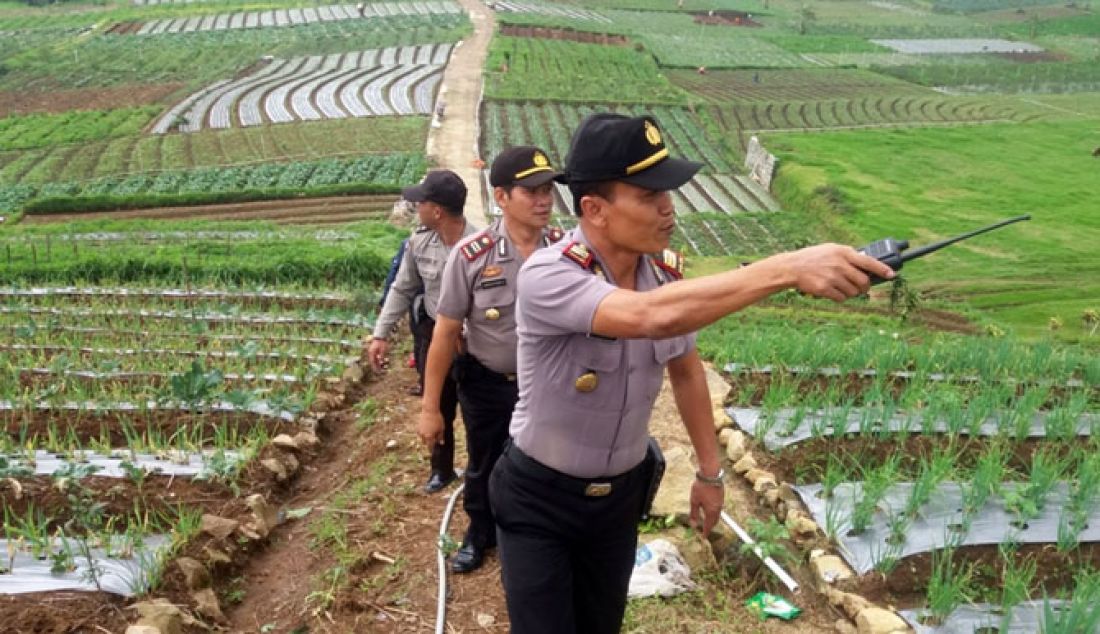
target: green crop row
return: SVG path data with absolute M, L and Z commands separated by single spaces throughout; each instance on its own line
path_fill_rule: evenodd
M 107 177 L 84 182 L 55 182 L 36 187 L 25 185 L 0 187 L 0 208 L 9 212 L 22 209 L 29 213 L 63 213 L 220 202 L 234 202 L 313 195 L 397 192 L 400 186 L 418 180 L 427 169 L 426 158 L 420 154 L 393 154 L 389 155 L 368 155 L 355 159 L 339 159 L 232 167 L 215 167 L 136 174 L 123 177 Z
M 29 245 L 7 245 L 0 253 L 0 284 L 102 284 L 119 285 L 132 283 L 173 285 L 202 284 L 238 286 L 247 285 L 292 284 L 300 288 L 319 288 L 330 290 L 334 287 L 358 288 L 383 281 L 394 251 L 407 232 L 384 223 L 370 222 L 343 226 L 341 230 L 355 234 L 355 239 L 335 241 L 320 240 L 311 232 L 276 231 L 273 224 L 261 222 L 223 224 L 205 223 L 204 227 L 248 227 L 259 232 L 255 239 L 237 239 L 232 241 L 199 235 L 188 241 L 161 243 L 152 249 L 141 237 L 138 228 L 147 230 L 151 225 L 163 230 L 193 229 L 197 224 L 161 222 L 123 223 L 115 221 L 107 224 L 100 222 L 72 223 L 65 227 L 70 231 L 99 230 L 105 227 L 124 229 L 132 226 L 136 232 L 134 239 L 95 248 L 77 248 L 56 244 L 47 260 L 43 242 L 37 240 L 38 257 L 32 259 Z M 39 235 L 38 228 L 15 227 L 8 230 L 10 234 Z
M 0 89 L 41 91 L 64 87 L 88 87 L 139 83 L 184 82 L 195 86 L 231 76 L 267 55 L 283 58 L 305 55 L 320 55 L 394 46 L 403 46 L 458 41 L 469 31 L 469 23 L 464 14 L 441 14 L 426 16 L 395 16 L 365 20 L 346 20 L 284 28 L 245 29 L 156 36 L 119 36 L 98 34 L 86 37 L 76 36 L 26 49 L 4 61 L 6 71 L 0 79 Z
M 927 86 L 959 86 L 983 88 L 990 91 L 1053 92 L 1095 91 L 1100 89 L 1100 62 L 1094 60 L 1084 62 L 1014 64 L 1009 63 L 980 65 L 937 65 L 889 66 L 875 69 L 903 80 Z
M 679 156 L 705 162 L 709 172 L 733 172 L 730 151 L 723 143 L 712 141 L 705 130 L 707 124 L 687 109 L 671 106 L 620 105 L 547 103 L 485 101 L 482 113 L 482 140 L 483 158 L 490 160 L 505 146 L 532 144 L 545 149 L 556 164 L 563 164 L 572 134 L 583 117 L 595 112 L 611 111 L 636 115 L 649 114 L 655 117 L 665 133 L 670 149 Z
M 162 109 L 157 106 L 142 106 L 144 107 L 86 111 L 76 110 L 60 114 L 33 114 L 0 118 L 0 150 L 22 149 L 83 142 L 109 138 L 136 135 Z
M 687 94 L 670 84 L 651 57 L 629 48 L 532 38 L 497 37 L 492 42 L 486 64 L 485 96 L 498 99 L 543 100 L 636 103 L 683 103 L 687 101 Z
M 220 165 L 233 165 L 356 156 L 372 153 L 421 152 L 426 138 L 428 118 L 421 116 L 362 117 L 270 126 L 258 126 L 180 134 L 132 136 L 74 145 L 17 151 L 0 152 L 0 183 L 27 183 L 35 186 L 55 181 L 84 181 L 102 177 Z

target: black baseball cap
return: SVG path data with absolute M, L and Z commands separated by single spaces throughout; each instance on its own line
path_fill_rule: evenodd
M 657 191 L 676 189 L 688 182 L 704 164 L 671 157 L 656 120 L 650 116 L 630 117 L 613 113 L 594 113 L 581 122 L 572 139 L 564 176 L 559 181 L 569 183 L 608 181 L 620 181 Z
M 505 149 L 498 154 L 491 166 L 489 178 L 491 186 L 496 187 L 515 185 L 531 188 L 540 186 L 560 176 L 561 172 L 555 170 L 545 152 L 534 146 L 514 146 Z
M 448 170 L 434 170 L 428 172 L 420 183 L 402 190 L 402 195 L 404 199 L 414 203 L 427 201 L 436 203 L 459 213 L 463 210 L 467 195 L 467 188 L 463 181 L 455 172 Z

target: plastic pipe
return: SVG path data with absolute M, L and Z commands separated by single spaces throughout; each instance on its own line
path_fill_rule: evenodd
M 751 546 L 753 551 L 787 588 L 792 593 L 798 593 L 800 586 L 782 567 L 769 556 L 765 557 L 760 549 L 752 538 L 743 528 L 738 525 L 726 511 L 721 511 L 721 518 L 735 533 L 742 542 Z
M 447 584 L 446 567 L 446 557 L 441 547 L 437 543 L 437 556 L 439 580 L 437 603 L 435 634 L 444 634 L 445 625 Z M 449 522 L 459 495 L 463 492 L 465 483 L 461 483 L 450 496 L 442 518 L 439 534 L 440 544 L 447 531 Z

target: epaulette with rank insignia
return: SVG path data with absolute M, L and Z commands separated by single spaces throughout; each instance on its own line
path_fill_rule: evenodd
M 546 238 L 549 244 L 555 243 L 559 241 L 564 237 L 565 233 L 560 227 L 549 227 L 546 232 Z
M 494 243 L 492 237 L 487 233 L 482 233 L 470 240 L 460 248 L 463 255 L 468 261 L 474 261 L 489 251 Z
M 683 255 L 679 252 L 669 249 L 665 249 L 661 254 L 652 257 L 652 261 L 662 270 L 666 272 L 676 280 L 683 279 L 684 260 Z
M 573 261 L 585 269 L 590 269 L 594 258 L 587 246 L 579 242 L 573 241 L 563 249 L 563 256 Z

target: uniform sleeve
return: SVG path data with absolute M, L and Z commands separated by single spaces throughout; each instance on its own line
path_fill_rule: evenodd
M 533 335 L 551 336 L 577 333 L 590 334 L 595 312 L 600 302 L 617 288 L 599 276 L 570 261 L 561 259 L 560 254 L 554 259 L 534 257 L 522 268 L 519 275 L 517 304 L 524 330 Z
M 423 283 L 418 271 L 414 256 L 414 252 L 418 245 L 414 240 L 410 239 L 397 273 L 375 325 L 373 336 L 377 338 L 387 338 L 400 318 L 405 314 Z
M 461 249 L 455 248 L 450 253 L 442 273 L 440 298 L 437 308 L 437 314 L 456 320 L 462 321 L 468 314 L 471 300 L 471 282 L 467 273 L 467 262 L 461 253 Z

